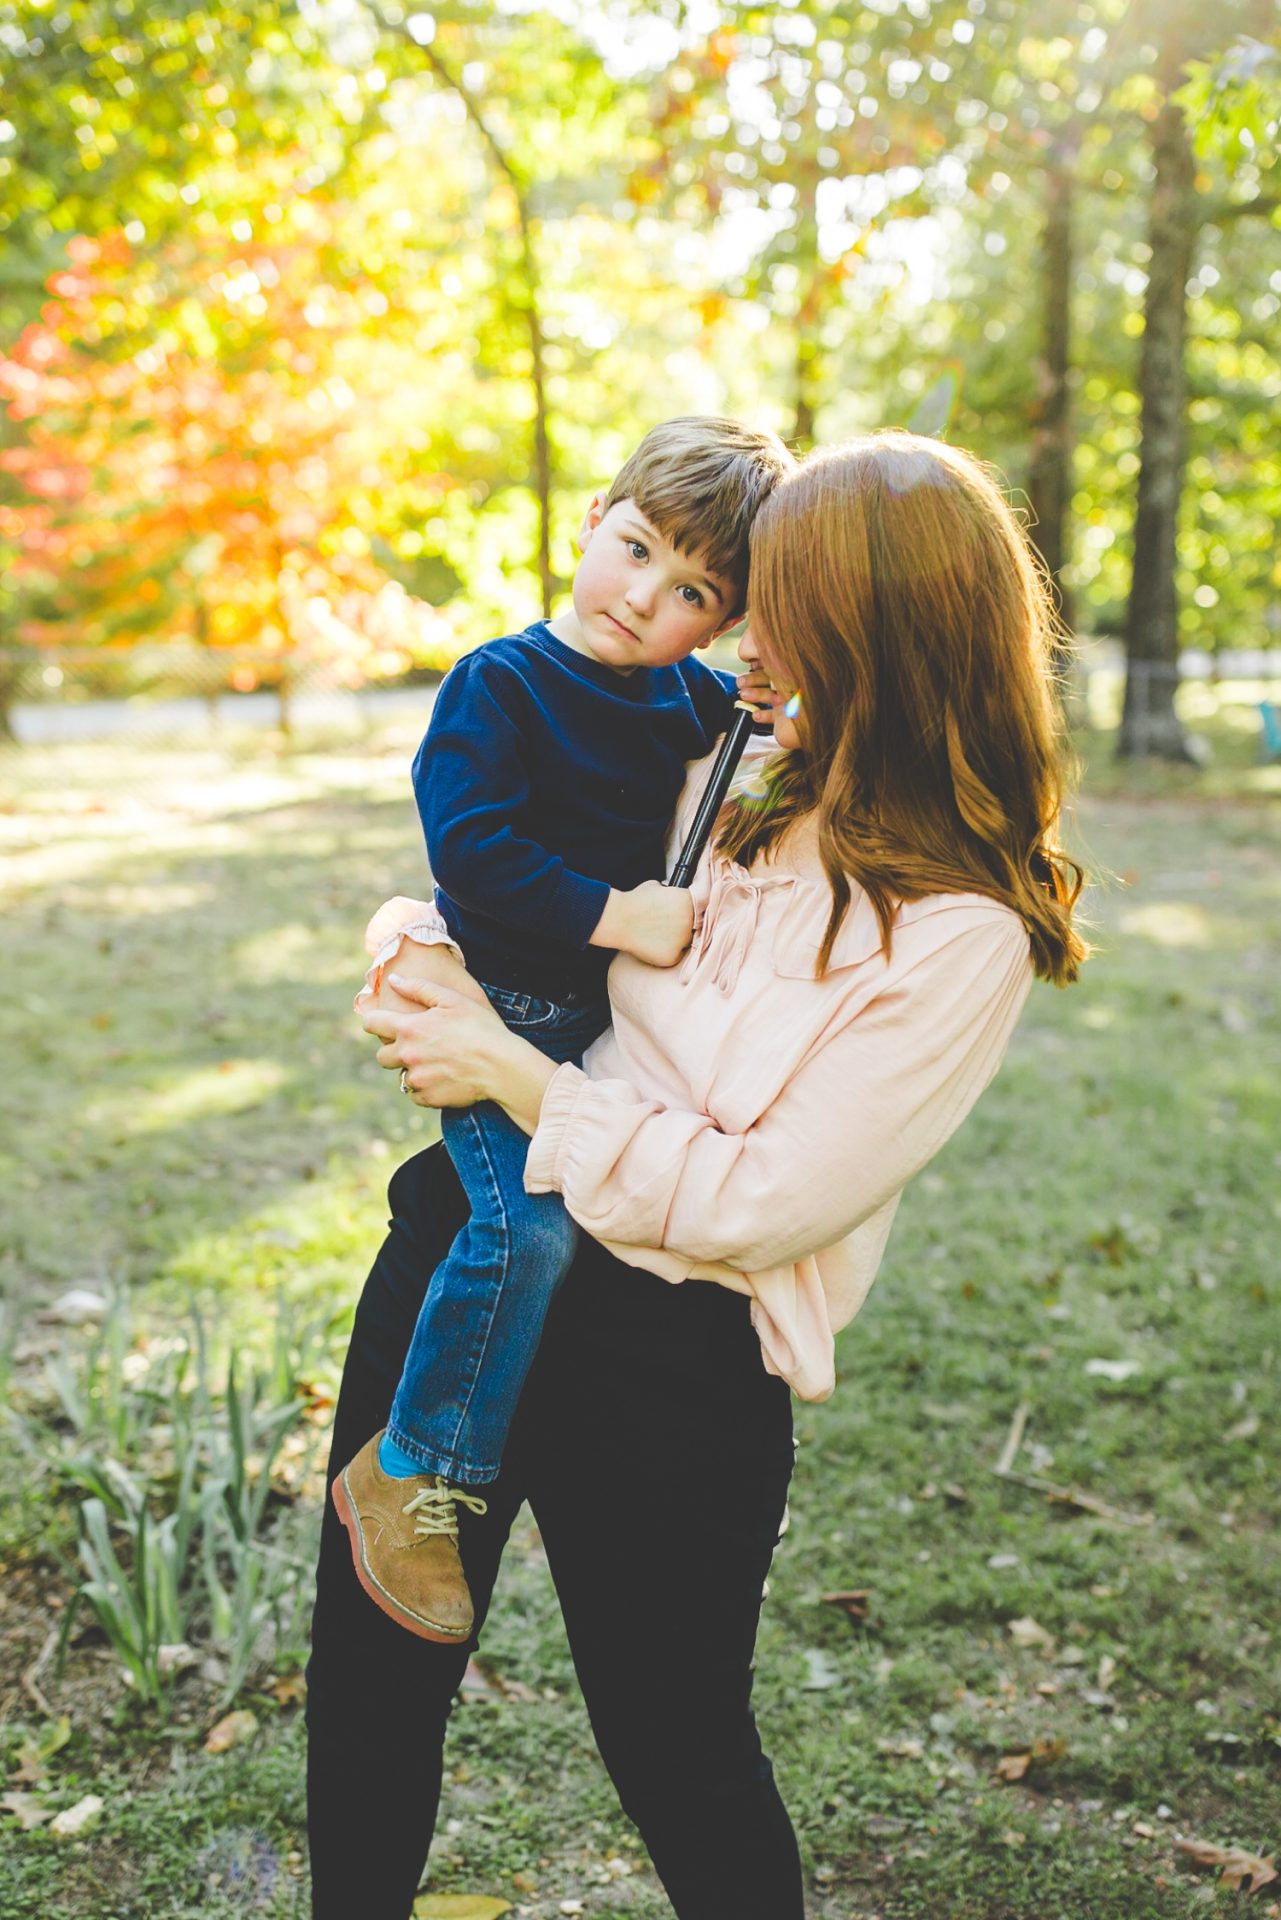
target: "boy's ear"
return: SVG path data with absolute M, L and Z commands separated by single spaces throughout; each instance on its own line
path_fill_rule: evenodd
M 584 551 L 606 511 L 607 494 L 605 490 L 597 490 L 593 495 L 579 532 L 577 542 L 580 552 Z
M 745 610 L 741 609 L 723 620 L 700 646 L 710 645 L 713 641 L 718 639 L 726 633 L 738 627 L 744 623 L 746 618 Z
M 742 621 L 744 615 L 740 613 L 727 618 L 717 627 L 703 638 L 694 643 L 695 650 L 704 650 L 729 631 L 737 627 Z

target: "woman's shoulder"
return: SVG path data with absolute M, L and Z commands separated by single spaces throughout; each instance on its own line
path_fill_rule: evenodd
M 899 903 L 892 918 L 887 954 L 880 920 L 866 891 L 852 879 L 850 902 L 834 940 L 827 975 L 870 965 L 889 979 L 904 976 L 938 955 L 942 964 L 956 966 L 963 954 L 974 967 L 1015 965 L 1031 956 L 1026 926 L 1018 914 L 999 900 L 975 893 L 938 893 Z M 813 864 L 802 853 L 796 862 L 804 877 L 791 893 L 777 929 L 772 958 L 775 970 L 789 977 L 812 978 L 832 908 L 831 890 L 816 855 Z
M 909 901 L 900 902 L 894 918 L 894 928 L 927 924 L 944 938 L 954 937 L 965 926 L 987 929 L 994 935 L 1012 937 L 1019 931 L 1026 932 L 1023 920 L 1011 906 L 991 896 L 978 893 L 940 892 Z

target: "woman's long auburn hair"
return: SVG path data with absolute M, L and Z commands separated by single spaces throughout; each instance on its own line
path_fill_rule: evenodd
M 873 903 L 887 954 L 897 904 L 941 892 L 979 892 L 1012 907 L 1027 925 L 1036 974 L 1061 986 L 1074 981 L 1088 949 L 1071 924 L 1084 873 L 1055 843 L 1064 787 L 1062 728 L 1051 663 L 1060 631 L 1044 576 L 1000 487 L 977 460 L 959 449 L 905 432 L 889 431 L 814 454 L 778 484 L 756 517 L 751 538 L 749 617 L 774 666 L 801 688 L 800 744 L 772 761 L 767 800 L 729 805 L 716 831 L 719 852 L 747 866 L 804 816 L 817 816 L 820 855 L 834 898 L 816 970 L 824 973 L 856 882 Z

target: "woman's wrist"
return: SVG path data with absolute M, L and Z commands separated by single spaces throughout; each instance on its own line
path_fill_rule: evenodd
M 486 1076 L 490 1083 L 486 1089 L 487 1096 L 502 1106 L 514 1123 L 531 1136 L 536 1131 L 546 1090 L 557 1069 L 557 1065 L 526 1040 L 503 1027 L 500 1038 L 496 1035 L 492 1062 Z

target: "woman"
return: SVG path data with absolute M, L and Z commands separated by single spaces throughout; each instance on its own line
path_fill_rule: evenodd
M 525 1178 L 533 1191 L 556 1190 L 591 1238 L 554 1306 L 487 1514 L 461 1513 L 459 1546 L 481 1621 L 507 1532 L 524 1497 L 538 1520 L 600 1751 L 681 1920 L 795 1920 L 804 1912 L 797 1848 L 750 1713 L 750 1668 L 762 1586 L 782 1521 L 792 1456 L 789 1389 L 823 1398 L 834 1384 L 833 1340 L 870 1287 L 902 1187 L 952 1133 L 997 1068 L 1034 974 L 1066 985 L 1084 954 L 1070 921 L 1081 874 L 1052 844 L 1060 800 L 1048 598 L 1015 520 L 984 469 L 962 452 L 892 433 L 814 456 L 780 484 L 754 524 L 746 660 L 772 681 L 776 754 L 741 783 L 695 880 L 693 945 L 679 968 L 659 971 L 621 955 L 610 972 L 614 1024 L 579 1068 L 556 1067 L 482 1008 L 440 989 L 417 989 L 421 1014 L 365 1014 L 388 1065 L 424 1105 L 497 1100 L 532 1138 Z M 403 1920 L 432 1836 L 445 1722 L 467 1651 L 409 1641 L 366 1600 L 327 1505 L 309 1692 L 311 1823 L 315 1915 Z M 394 1219 L 357 1314 L 332 1455 L 383 1423 L 424 1281 L 458 1224 L 458 1196 L 437 1153 L 403 1167 L 390 1187 Z M 696 805 L 703 767 L 690 780 L 676 830 Z

